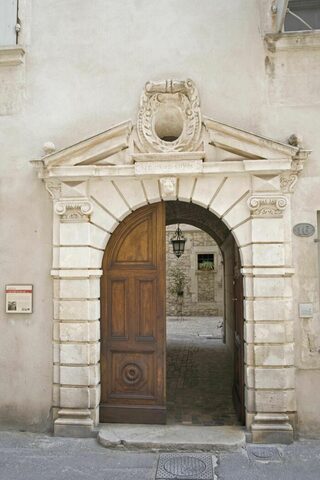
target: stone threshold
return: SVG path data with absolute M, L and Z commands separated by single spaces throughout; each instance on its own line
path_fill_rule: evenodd
M 174 425 L 149 425 L 115 424 L 101 424 L 98 428 L 97 441 L 106 448 L 117 448 L 138 450 L 161 451 L 206 451 L 210 452 L 223 451 L 231 451 L 238 450 L 246 444 L 245 428 L 238 426 L 196 426 Z

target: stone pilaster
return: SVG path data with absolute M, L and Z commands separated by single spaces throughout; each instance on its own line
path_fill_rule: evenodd
M 99 323 L 100 311 L 100 270 L 74 270 L 63 269 L 51 271 L 54 278 L 54 346 L 55 356 L 54 360 L 56 404 L 57 417 L 54 424 L 54 431 L 56 435 L 65 436 L 90 436 L 93 428 L 99 421 L 98 408 L 100 397 L 100 367 L 99 363 L 100 355 L 100 327 Z
M 86 198 L 71 198 L 63 199 L 59 198 L 55 205 L 53 260 L 54 304 L 54 408 L 55 415 L 54 428 L 55 435 L 84 437 L 93 435 L 94 426 L 99 423 L 100 379 L 100 289 L 101 263 L 108 234 L 89 222 L 93 204 Z
M 265 193 L 251 196 L 248 205 L 252 212 L 252 267 L 245 269 L 252 279 L 248 282 L 250 293 L 245 302 L 246 327 L 245 331 L 247 374 L 246 373 L 247 403 L 247 411 L 250 418 L 252 437 L 254 443 L 289 443 L 293 441 L 293 427 L 289 420 L 296 410 L 295 390 L 294 345 L 292 313 L 292 293 L 291 278 L 292 274 L 289 230 L 287 226 L 290 214 L 286 209 L 289 200 L 283 195 Z

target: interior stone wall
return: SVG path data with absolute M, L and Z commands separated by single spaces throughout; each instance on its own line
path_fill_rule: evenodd
M 167 315 L 200 316 L 223 316 L 223 269 L 222 256 L 219 248 L 215 241 L 205 232 L 192 226 L 184 224 L 180 226 L 186 241 L 184 254 L 178 259 L 174 253 L 170 241 L 176 229 L 177 225 L 171 225 L 167 227 L 166 238 L 167 289 Z M 180 298 L 169 290 L 173 280 L 171 272 L 177 268 L 184 273 L 186 280 L 186 284 L 183 296 Z M 214 269 L 211 271 L 199 270 L 197 263 L 197 253 L 212 253 L 214 256 Z

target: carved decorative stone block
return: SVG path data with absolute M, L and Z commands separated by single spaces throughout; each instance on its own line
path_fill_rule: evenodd
M 55 203 L 54 209 L 57 214 L 61 216 L 61 222 L 65 223 L 84 222 L 89 222 L 89 217 L 93 209 L 92 203 L 88 199 L 76 200 L 69 200 L 62 200 Z
M 252 195 L 248 200 L 248 205 L 251 212 L 252 216 L 257 217 L 281 217 L 286 207 L 288 202 L 285 196 L 264 196 Z
M 281 191 L 284 193 L 292 193 L 294 190 L 296 183 L 297 183 L 298 175 L 294 173 L 289 173 L 291 174 L 285 174 L 281 176 L 280 177 L 280 183 Z
M 161 193 L 163 198 L 171 197 L 176 195 L 177 183 L 177 179 L 174 177 L 166 177 L 160 179 Z
M 198 92 L 192 80 L 189 79 L 185 81 L 169 80 L 154 82 L 148 82 L 141 97 L 137 123 L 137 132 L 140 152 L 180 152 L 195 151 L 199 146 L 201 134 L 201 121 L 200 102 Z
M 45 181 L 45 187 L 48 192 L 50 196 L 53 200 L 57 200 L 60 198 L 61 194 L 61 182 L 60 182 L 56 180 Z

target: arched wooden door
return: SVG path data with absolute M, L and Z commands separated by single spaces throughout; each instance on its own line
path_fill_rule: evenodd
M 165 394 L 165 207 L 163 202 L 141 208 L 134 212 L 121 223 L 112 235 L 106 249 L 103 261 L 103 275 L 101 283 L 101 332 L 102 336 L 101 351 L 101 393 L 100 416 L 101 422 L 144 423 L 166 423 Z

